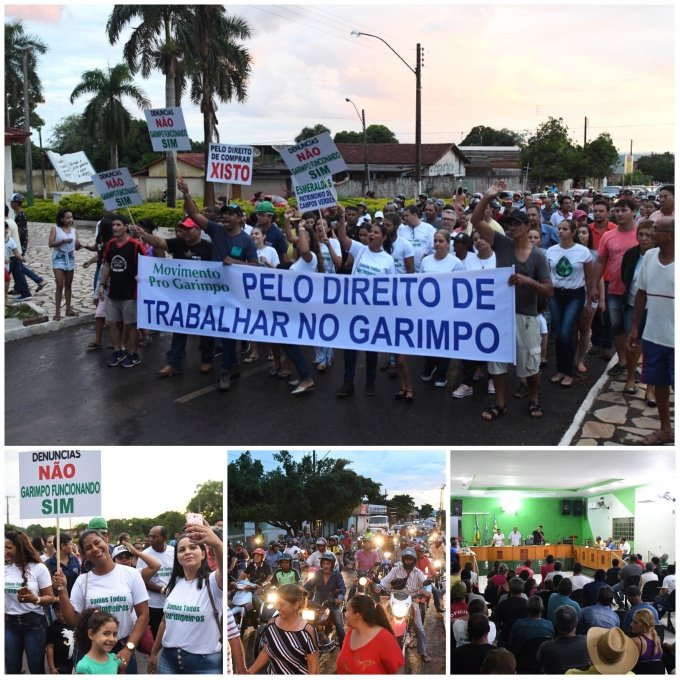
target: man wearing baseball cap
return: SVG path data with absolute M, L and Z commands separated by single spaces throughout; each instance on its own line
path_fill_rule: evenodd
M 28 233 L 27 218 L 23 209 L 23 204 L 24 196 L 20 193 L 14 193 L 11 198 L 10 205 L 15 214 L 14 219 L 19 232 L 21 252 L 23 256 L 26 254 L 28 242 Z
M 273 204 L 269 201 L 264 200 L 255 205 L 255 211 L 257 218 L 257 225 L 261 230 L 264 236 L 265 244 L 274 248 L 277 252 L 281 262 L 286 262 L 287 258 L 288 244 L 285 236 L 278 226 L 274 222 L 275 210 Z
M 243 230 L 241 224 L 242 209 L 234 203 L 224 207 L 225 223 L 213 222 L 201 214 L 191 197 L 188 186 L 183 178 L 179 177 L 177 181 L 178 189 L 182 192 L 184 199 L 184 207 L 189 217 L 207 233 L 212 238 L 212 260 L 226 265 L 243 264 L 258 265 L 257 251 L 254 242 Z M 223 349 L 219 383 L 219 391 L 229 391 L 231 383 L 231 369 L 237 364 L 236 353 L 236 340 L 229 338 L 222 338 L 222 345 Z M 210 354 L 214 347 L 214 338 L 209 338 Z M 269 203 L 273 214 L 273 206 Z
M 156 248 L 161 248 L 170 253 L 173 259 L 201 261 L 212 261 L 212 243 L 201 238 L 201 228 L 191 217 L 186 217 L 177 223 L 174 238 L 166 239 L 159 236 L 141 231 L 140 237 L 142 241 Z M 180 374 L 182 369 L 182 360 L 185 353 L 188 334 L 173 333 L 170 348 L 166 355 L 166 364 L 158 373 L 160 377 L 170 377 Z M 210 373 L 213 366 L 213 355 L 214 345 L 208 337 L 200 336 L 199 341 L 199 350 L 201 354 L 200 373 Z M 229 207 L 240 209 L 237 205 Z

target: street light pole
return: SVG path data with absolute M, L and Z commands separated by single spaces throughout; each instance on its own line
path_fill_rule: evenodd
M 422 189 L 421 158 L 421 122 L 422 118 L 421 103 L 421 93 L 422 89 L 421 78 L 421 64 L 422 60 L 420 42 L 416 47 L 416 52 L 417 61 L 415 69 L 406 62 L 402 56 L 385 40 L 381 37 L 376 35 L 358 31 L 351 31 L 351 35 L 357 37 L 361 35 L 376 38 L 382 42 L 399 58 L 416 77 L 415 145 L 415 178 L 417 186 L 417 194 L 421 193 Z
M 368 157 L 365 111 L 362 107 L 361 113 L 360 115 L 358 109 L 354 103 L 350 98 L 346 98 L 346 101 L 352 104 L 360 119 L 362 124 L 363 136 L 364 158 L 364 178 L 362 182 L 362 196 L 366 196 L 369 184 Z

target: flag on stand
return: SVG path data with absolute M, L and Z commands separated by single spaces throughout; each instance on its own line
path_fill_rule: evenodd
M 475 514 L 475 523 L 474 540 L 475 544 L 479 545 L 480 543 L 481 538 L 480 531 L 477 514 Z
M 494 514 L 493 519 L 493 530 L 494 534 L 495 534 L 498 528 L 496 518 L 495 512 Z

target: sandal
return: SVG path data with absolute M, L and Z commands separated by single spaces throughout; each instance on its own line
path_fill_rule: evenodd
M 278 372 L 276 377 L 279 379 L 287 379 L 291 377 L 292 376 L 292 372 L 282 369 L 281 368 Z
M 249 355 L 243 359 L 243 362 L 247 364 L 253 363 L 259 360 L 259 356 L 257 356 Z
M 272 366 L 269 371 L 269 375 L 272 377 L 278 377 L 279 371 L 281 370 L 280 367 L 276 366 Z
M 623 391 L 626 395 L 634 396 L 637 392 L 637 388 L 635 387 L 625 387 Z
M 76 311 L 71 309 L 71 310 L 66 311 L 65 315 L 68 317 L 75 317 L 79 316 L 79 313 Z
M 404 399 L 406 395 L 406 391 L 404 390 L 400 390 L 396 392 L 394 396 L 395 400 L 400 400 Z
M 501 406 L 494 404 L 485 409 L 481 414 L 482 419 L 486 421 L 492 421 L 502 417 L 507 411 L 507 406 Z
M 531 418 L 541 418 L 544 414 L 540 405 L 538 401 L 533 400 L 528 402 L 528 412 Z
M 86 349 L 90 350 L 99 349 L 101 348 L 101 344 L 93 341 L 94 342 L 91 342 L 86 345 Z
M 432 658 L 426 653 L 420 655 L 422 660 L 422 661 L 428 663 L 432 661 Z
M 559 383 L 565 378 L 565 374 L 560 372 L 558 372 L 551 377 L 550 380 L 551 383 Z
M 322 373 L 326 370 L 327 366 L 325 363 L 321 362 L 317 364 L 317 371 L 321 373 Z
M 670 443 L 674 443 L 674 433 L 672 432 L 668 433 L 668 437 L 664 437 L 661 435 L 661 431 L 657 431 L 645 437 L 641 440 L 640 444 L 645 445 L 651 446 L 668 444 Z
M 560 383 L 561 387 L 566 388 L 570 388 L 573 384 L 573 378 L 574 377 L 565 375 L 563 379 Z
M 412 390 L 406 390 L 405 397 L 404 396 L 406 404 L 413 404 L 415 397 L 415 392 Z

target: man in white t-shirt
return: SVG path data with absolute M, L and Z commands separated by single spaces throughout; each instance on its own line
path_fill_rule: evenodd
M 638 326 L 646 307 L 648 313 L 642 337 L 643 363 L 643 380 L 646 384 L 655 386 L 655 392 L 660 421 L 660 428 L 643 439 L 642 443 L 648 445 L 659 445 L 674 442 L 674 432 L 671 425 L 670 408 L 670 388 L 674 386 L 674 345 L 675 341 L 674 322 L 674 217 L 662 217 L 654 223 L 654 236 L 657 247 L 647 251 L 643 258 L 638 281 L 638 289 L 635 299 L 631 328 L 628 338 L 628 345 L 631 350 L 638 348 Z
M 421 221 L 420 212 L 418 206 L 405 206 L 403 214 L 403 219 L 405 223 L 400 226 L 398 230 L 398 235 L 406 240 L 413 246 L 414 254 L 414 267 L 415 271 L 420 271 L 420 263 L 425 256 L 434 253 L 434 236 L 436 229 L 431 225 Z
M 500 529 L 496 529 L 496 532 L 492 538 L 492 545 L 495 547 L 502 547 L 504 544 L 505 536 L 502 534 Z
M 513 530 L 509 536 L 511 546 L 520 546 L 521 544 L 522 536 L 517 527 L 513 527 Z
M 159 525 L 152 527 L 147 536 L 150 546 L 143 551 L 142 557 L 137 563 L 136 567 L 140 572 L 147 565 L 143 560 L 143 555 L 148 554 L 160 562 L 161 568 L 152 576 L 144 581 L 149 595 L 149 624 L 155 639 L 163 616 L 163 609 L 165 602 L 165 589 L 169 581 L 173 566 L 175 548 L 166 544 L 167 534 L 165 527 Z

